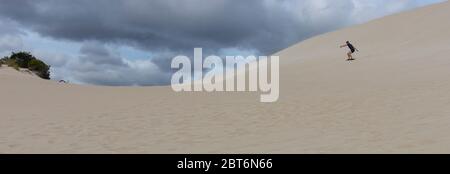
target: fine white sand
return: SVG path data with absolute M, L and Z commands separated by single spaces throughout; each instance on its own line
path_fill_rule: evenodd
M 280 100 L 276 103 L 259 103 L 259 93 L 174 93 L 170 87 L 103 87 L 62 84 L 41 79 L 3 66 L 0 70 L 0 153 L 450 153 L 450 19 L 450 3 L 447 2 L 383 18 L 361 25 L 318 36 L 295 45 L 276 54 L 280 56 Z M 354 63 L 345 61 L 347 49 L 338 47 L 349 39 L 361 52 L 356 54 Z

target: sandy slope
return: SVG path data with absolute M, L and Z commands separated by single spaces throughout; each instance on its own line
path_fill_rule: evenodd
M 450 3 L 442 3 L 413 11 L 391 16 L 362 25 L 319 36 L 300 43 L 278 53 L 281 57 L 281 81 L 280 100 L 276 103 L 259 103 L 259 93 L 173 93 L 170 87 L 149 87 L 145 88 L 78 86 L 45 81 L 5 68 L 0 68 L 0 153 L 450 153 L 450 20 Z M 346 40 L 351 40 L 362 52 L 356 56 L 357 60 L 351 63 L 344 61 L 346 50 L 337 47 Z

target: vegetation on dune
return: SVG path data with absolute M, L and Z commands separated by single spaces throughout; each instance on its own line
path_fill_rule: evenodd
M 49 73 L 50 66 L 49 66 L 42 61 L 37 59 L 33 59 L 28 62 L 28 69 L 34 72 L 40 77 L 44 79 L 50 80 L 50 71 Z
M 19 66 L 18 65 L 14 60 L 10 59 L 8 58 L 10 57 L 4 57 L 6 58 L 2 58 L 0 62 L 1 62 L 9 67 L 11 67 L 17 70 L 19 70 Z
M 44 62 L 38 59 L 32 55 L 28 52 L 20 52 L 14 53 L 14 51 L 11 55 L 11 56 L 0 59 L 0 67 L 2 63 L 17 70 L 19 70 L 19 68 L 25 68 L 33 72 L 41 78 L 44 79 L 50 79 L 50 66 L 48 65 Z
M 20 68 L 28 68 L 28 65 L 30 61 L 38 59 L 34 57 L 34 56 L 27 52 L 21 52 L 15 53 L 13 52 L 11 56 L 9 58 L 15 61 Z

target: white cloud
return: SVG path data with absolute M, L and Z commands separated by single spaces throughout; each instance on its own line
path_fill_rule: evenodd
M 2 35 L 4 36 L 0 36 L 0 53 L 3 52 L 9 52 L 21 50 L 23 48 L 23 44 L 24 45 L 21 37 L 17 35 Z

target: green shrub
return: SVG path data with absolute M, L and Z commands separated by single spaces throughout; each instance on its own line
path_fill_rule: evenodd
M 9 58 L 7 57 L 3 57 L 5 58 L 1 58 L 0 61 L 0 67 L 4 64 L 6 63 L 4 61 Z
M 46 64 L 42 61 L 37 59 L 33 59 L 29 61 L 27 66 L 29 70 L 33 71 L 34 72 L 40 77 L 44 79 L 50 79 L 50 71 L 49 73 L 50 66 Z
M 11 56 L 0 59 L 0 67 L 2 63 L 17 70 L 20 70 L 20 68 L 26 68 L 35 73 L 40 77 L 44 79 L 50 79 L 50 66 L 35 57 L 29 53 L 27 52 L 21 52 L 15 53 L 13 52 Z
M 19 66 L 16 62 L 15 60 L 11 59 L 4 59 L 4 64 L 5 64 L 9 67 L 11 67 L 17 70 L 19 70 Z
M 10 57 L 10 59 L 11 59 L 15 60 L 17 64 L 20 68 L 28 68 L 28 65 L 30 61 L 36 59 L 34 56 L 27 52 L 22 52 L 14 53 L 14 51 Z

